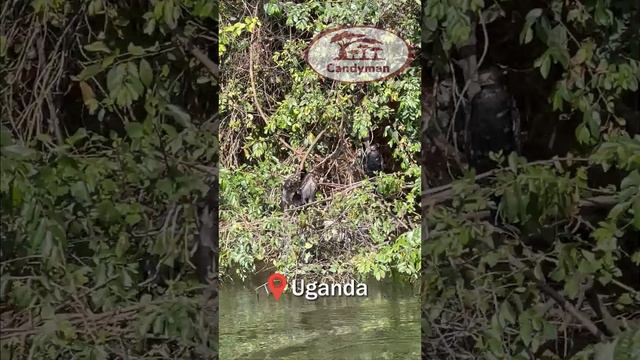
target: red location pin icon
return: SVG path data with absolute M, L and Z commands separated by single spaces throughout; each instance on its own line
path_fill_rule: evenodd
M 274 273 L 268 277 L 268 287 L 270 291 L 274 296 L 276 300 L 280 300 L 279 299 L 287 284 L 285 276 L 279 273 Z

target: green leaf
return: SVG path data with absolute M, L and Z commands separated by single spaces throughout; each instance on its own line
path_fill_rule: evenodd
M 630 329 L 632 330 L 628 330 L 618 336 L 613 358 L 615 360 L 635 360 L 640 359 L 640 328 Z
M 131 55 L 135 56 L 139 56 L 144 55 L 145 51 L 144 48 L 141 47 L 133 44 L 134 43 L 129 43 L 127 50 Z
M 40 221 L 36 230 L 33 234 L 31 238 L 31 244 L 32 248 L 39 248 L 45 236 L 46 230 L 46 226 L 47 222 L 46 218 L 41 218 Z
M 633 219 L 632 223 L 634 228 L 638 230 L 640 230 L 640 195 L 636 195 L 632 205 Z
M 147 60 L 143 59 L 141 59 L 139 66 L 139 71 L 140 79 L 145 86 L 148 87 L 150 86 L 153 79 L 153 72 L 151 66 Z
M 532 41 L 533 37 L 533 30 L 531 27 L 527 27 L 525 32 L 524 35 L 525 36 L 521 39 L 521 43 L 526 44 Z
M 588 144 L 590 141 L 590 133 L 588 129 L 583 122 L 579 124 L 575 131 L 575 134 L 578 141 L 582 144 Z
M 116 53 L 109 56 L 104 57 L 101 63 L 102 68 L 105 69 L 109 67 L 114 63 L 116 59 L 119 54 L 119 52 L 116 52 Z
M 0 35 L 0 58 L 4 58 L 6 56 L 7 50 L 7 37 L 4 35 Z
M 103 9 L 102 0 L 94 0 L 89 3 L 87 11 L 89 16 L 93 16 L 104 12 Z
M 130 122 L 130 123 L 126 125 L 126 129 L 127 133 L 130 138 L 135 139 L 143 137 L 144 133 L 144 129 L 142 124 L 138 122 Z
M 612 14 L 611 10 L 608 9 L 606 3 L 605 5 L 604 0 L 597 0 L 596 4 L 595 15 L 594 19 L 595 17 L 596 22 L 600 25 L 606 26 L 609 25 L 612 19 Z
M 93 77 L 98 74 L 104 70 L 101 64 L 94 64 L 85 68 L 76 76 L 77 80 L 82 81 L 86 80 Z
M 599 112 L 594 110 L 595 111 L 592 111 L 587 124 L 589 128 L 591 134 L 598 134 L 600 130 L 601 120 L 600 114 Z
M 191 116 L 180 107 L 176 105 L 171 104 L 167 104 L 169 105 L 166 105 L 167 112 L 181 125 L 186 128 L 191 126 Z
M 138 67 L 136 66 L 134 62 L 127 62 L 126 65 L 126 69 L 128 74 L 127 78 L 127 82 L 131 83 L 133 80 L 137 80 L 139 77 Z
M 557 335 L 557 333 L 556 329 L 554 325 L 546 321 L 544 321 L 543 326 L 543 335 L 545 340 L 551 340 L 556 339 Z
M 84 182 L 80 181 L 78 181 L 71 185 L 70 190 L 72 196 L 78 201 L 82 203 L 86 203 L 90 201 L 90 197 L 88 191 Z
M 119 90 L 122 84 L 125 69 L 122 64 L 117 66 L 112 67 L 107 74 L 107 88 L 112 94 Z
M 118 219 L 120 215 L 112 202 L 108 200 L 102 200 L 97 206 L 97 211 L 99 219 L 106 224 L 110 224 L 114 222 Z
M 589 45 L 584 45 L 579 49 L 574 57 L 573 56 L 572 62 L 577 65 L 579 65 L 591 58 L 593 50 L 592 47 L 593 44 L 587 44 Z
M 95 346 L 91 351 L 89 358 L 89 360 L 105 360 L 107 359 L 107 355 L 103 347 L 101 346 Z
M 605 343 L 599 343 L 594 346 L 595 354 L 594 360 L 614 360 L 615 342 L 607 342 Z
M 5 126 L 4 125 L 0 125 L 0 147 L 8 146 L 14 144 L 13 137 L 10 130 Z
M 540 66 L 540 70 L 542 77 L 546 79 L 548 76 L 550 70 L 551 64 L 551 59 L 549 55 L 544 55 Z
M 628 189 L 632 189 L 640 191 L 640 190 L 638 190 L 640 187 L 640 171 L 637 170 L 632 172 L 622 180 L 621 185 L 621 189 L 625 190 Z
M 537 279 L 543 281 L 545 280 L 545 277 L 541 267 L 540 262 L 537 262 L 536 266 L 534 268 L 534 275 L 536 278 Z
M 517 172 L 517 169 L 519 160 L 518 156 L 516 152 L 511 152 L 508 156 L 508 163 L 509 167 L 513 172 Z
M 156 26 L 156 19 L 154 18 L 149 18 L 146 23 L 144 28 L 143 31 L 145 34 L 149 35 L 153 34 L 154 31 Z
M 503 205 L 504 213 L 509 221 L 517 222 L 518 218 L 519 208 L 519 200 L 517 197 L 513 188 L 509 188 L 504 191 L 503 197 Z M 516 183 L 514 186 L 518 186 Z
M 520 326 L 519 333 L 520 337 L 524 344 L 528 346 L 531 342 L 533 333 L 533 329 L 529 320 L 529 316 L 525 313 L 520 314 L 518 322 Z
M 125 222 L 129 225 L 134 225 L 141 221 L 142 220 L 141 216 L 137 213 L 131 213 L 133 214 L 128 214 L 125 218 Z
M 567 294 L 567 296 L 573 299 L 577 297 L 580 291 L 580 281 L 581 277 L 580 276 L 576 274 L 576 275 L 569 277 L 565 283 L 564 288 L 564 289 Z
M 483 257 L 483 261 L 491 268 L 495 266 L 498 262 L 500 258 L 498 254 L 494 251 L 491 251 Z
M 500 317 L 503 321 L 506 324 L 510 324 L 515 323 L 516 320 L 514 312 L 511 306 L 508 301 L 506 301 L 501 304 L 500 309 Z
M 176 24 L 174 16 L 175 6 L 173 2 L 173 0 L 169 0 L 164 2 L 164 11 L 163 13 L 165 22 L 170 29 L 174 29 L 176 26 Z
M 536 21 L 543 13 L 543 9 L 539 8 L 531 9 L 526 16 L 525 24 L 520 34 L 520 41 L 522 44 L 526 44 L 530 42 L 533 38 L 533 31 L 532 26 Z
M 91 52 L 103 52 L 108 54 L 112 52 L 111 51 L 102 41 L 97 41 L 90 44 L 84 46 L 84 49 Z
M 151 327 L 151 325 L 154 321 L 156 316 L 156 312 L 149 312 L 139 323 L 138 332 L 140 335 L 144 335 L 148 332 Z
M 527 13 L 526 18 L 525 18 L 527 23 L 532 23 L 543 14 L 543 9 L 541 8 L 534 8 Z
M 19 144 L 15 144 L 13 145 L 3 146 L 1 149 L 3 155 L 10 156 L 17 158 L 29 158 L 37 154 L 36 151 Z
M 164 328 L 165 330 L 164 321 L 164 316 L 161 315 L 156 317 L 153 324 L 153 328 L 152 332 L 155 334 L 163 334 Z
M 139 80 L 132 78 L 125 85 L 125 86 L 128 90 L 128 91 L 131 96 L 131 100 L 137 100 L 144 91 L 144 88 L 142 84 Z
M 171 180 L 166 178 L 162 178 L 157 182 L 156 187 L 159 191 L 167 195 L 171 196 L 173 193 L 173 184 Z

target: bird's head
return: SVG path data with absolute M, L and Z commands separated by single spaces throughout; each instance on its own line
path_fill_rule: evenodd
M 503 82 L 503 74 L 498 67 L 492 66 L 487 68 L 483 69 L 478 72 L 478 82 L 481 87 L 496 85 L 501 85 Z

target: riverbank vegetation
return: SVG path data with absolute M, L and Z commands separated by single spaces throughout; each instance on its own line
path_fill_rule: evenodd
M 414 66 L 398 77 L 382 82 L 366 84 L 346 84 L 323 79 L 305 64 L 304 53 L 312 38 L 322 30 L 343 25 L 375 25 L 393 31 L 415 46 L 419 40 L 418 2 L 413 1 L 287 2 L 269 1 L 258 7 L 240 2 L 225 2 L 221 10 L 220 48 L 221 60 L 221 209 L 220 248 L 221 276 L 246 275 L 255 271 L 257 262 L 266 262 L 269 271 L 277 270 L 288 275 L 301 275 L 307 279 L 328 280 L 373 277 L 380 279 L 396 272 L 408 279 L 417 279 L 420 267 L 420 230 L 418 224 L 419 167 L 416 160 L 419 153 L 420 69 Z M 315 202 L 283 210 L 280 198 L 284 180 L 303 169 L 315 175 L 319 182 Z M 367 143 L 379 146 L 386 165 L 383 172 L 368 179 L 363 169 L 364 153 Z
M 149 1 L 10 1 L 1 2 L 0 55 L 2 127 L 0 133 L 1 199 L 0 296 L 0 350 L 3 359 L 207 359 L 216 358 L 217 324 L 212 303 L 202 307 L 203 287 L 196 282 L 190 253 L 199 229 L 198 218 L 202 199 L 215 181 L 217 158 L 215 76 L 210 66 L 215 58 L 216 12 L 213 2 L 165 0 Z M 194 47 L 210 61 L 194 55 Z
M 626 1 L 451 1 L 431 0 L 424 3 L 423 38 L 426 78 L 424 95 L 435 94 L 423 99 L 425 131 L 423 140 L 425 185 L 423 192 L 423 220 L 427 235 L 423 244 L 423 357 L 443 359 L 632 359 L 640 357 L 640 111 L 638 85 L 640 78 L 639 3 Z M 495 66 L 506 75 L 505 85 L 520 111 L 520 130 L 516 135 L 522 146 L 520 154 L 494 153 L 495 169 L 478 174 L 466 167 L 464 138 L 455 136 L 455 116 L 468 111 L 468 94 L 475 80 L 458 67 L 465 62 L 484 67 Z

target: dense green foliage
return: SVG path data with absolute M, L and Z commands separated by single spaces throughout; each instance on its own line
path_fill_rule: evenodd
M 216 110 L 215 78 L 175 40 L 179 36 L 215 53 L 217 11 L 211 1 L 130 1 L 7 1 L 2 3 L 2 123 L 0 149 L 2 177 L 0 184 L 2 232 L 0 298 L 3 359 L 95 359 L 120 358 L 141 359 L 216 358 L 215 318 L 201 306 L 203 287 L 195 281 L 189 258 L 198 231 L 196 202 L 207 192 L 216 173 L 217 153 L 214 118 Z M 176 268 L 163 285 L 152 276 L 157 270 Z
M 425 224 L 429 231 L 423 243 L 423 354 L 429 358 L 536 359 L 634 359 L 640 356 L 640 325 L 637 318 L 640 310 L 640 112 L 637 95 L 640 76 L 640 32 L 637 20 L 640 10 L 637 2 L 609 0 L 571 1 L 481 1 L 431 0 L 425 3 L 422 34 L 432 85 L 452 76 L 450 62 L 475 31 L 479 63 L 504 66 L 512 81 L 507 84 L 522 109 L 523 154 L 496 154 L 497 170 L 477 176 L 460 166 L 451 186 L 425 190 Z M 429 123 L 427 143 L 439 140 L 457 146 L 447 135 L 448 120 L 432 109 L 424 114 Z M 437 164 L 426 158 L 423 164 L 427 173 L 438 174 Z M 452 154 L 447 163 L 454 169 L 458 166 Z M 465 81 L 458 81 L 460 91 Z
M 640 4 L 629 0 L 541 1 L 425 0 L 420 31 L 418 1 L 268 1 L 257 6 L 229 0 L 218 5 L 210 0 L 108 1 L 104 0 L 9 0 L 0 4 L 1 148 L 0 351 L 13 359 L 216 358 L 215 316 L 202 307 L 203 286 L 196 283 L 190 259 L 198 227 L 198 203 L 217 175 L 218 141 L 215 136 L 218 80 L 190 50 L 192 44 L 213 59 L 217 49 L 223 64 L 220 82 L 222 194 L 220 257 L 222 275 L 243 275 L 264 267 L 310 278 L 385 277 L 394 272 L 415 280 L 423 270 L 423 355 L 432 358 L 535 359 L 635 359 L 640 351 L 640 106 L 637 93 L 640 76 Z M 523 113 L 522 154 L 495 154 L 496 170 L 479 175 L 466 167 L 450 121 L 427 99 L 423 104 L 427 150 L 445 148 L 444 158 L 423 157 L 425 181 L 422 231 L 417 227 L 418 168 L 421 71 L 416 65 L 394 79 L 363 85 L 340 84 L 322 79 L 304 63 L 304 51 L 312 37 L 327 27 L 370 24 L 390 29 L 415 46 L 421 38 L 426 60 L 427 94 L 435 94 L 439 81 L 455 76 L 457 50 L 476 35 L 479 63 L 502 66 L 509 74 L 509 85 Z M 303 166 L 320 176 L 318 201 L 301 208 L 283 211 L 279 203 L 282 181 Z M 381 145 L 387 166 L 384 174 L 368 179 L 361 170 L 362 149 L 369 140 Z M 458 97 L 464 97 L 465 82 L 457 78 Z M 153 273 L 170 272 L 164 284 Z M 220 11 L 220 39 L 215 25 Z M 422 233 L 422 260 L 418 250 Z
M 419 167 L 414 159 L 419 151 L 419 68 L 411 67 L 403 74 L 387 81 L 363 85 L 338 83 L 321 78 L 303 60 L 304 51 L 313 37 L 325 29 L 343 25 L 375 25 L 394 31 L 413 45 L 419 41 L 418 8 L 417 1 L 349 1 L 327 2 L 318 1 L 290 2 L 270 1 L 255 9 L 236 2 L 223 2 L 221 10 L 220 51 L 222 69 L 220 103 L 223 118 L 221 128 L 221 274 L 242 276 L 264 266 L 292 275 L 330 279 L 373 276 L 379 280 L 394 271 L 415 279 L 420 268 L 418 216 L 417 212 Z M 280 205 L 281 189 L 284 179 L 299 170 L 301 163 L 320 178 L 318 201 L 301 209 L 283 211 Z M 385 149 L 386 174 L 366 180 L 362 168 L 362 153 L 365 141 L 377 142 Z

